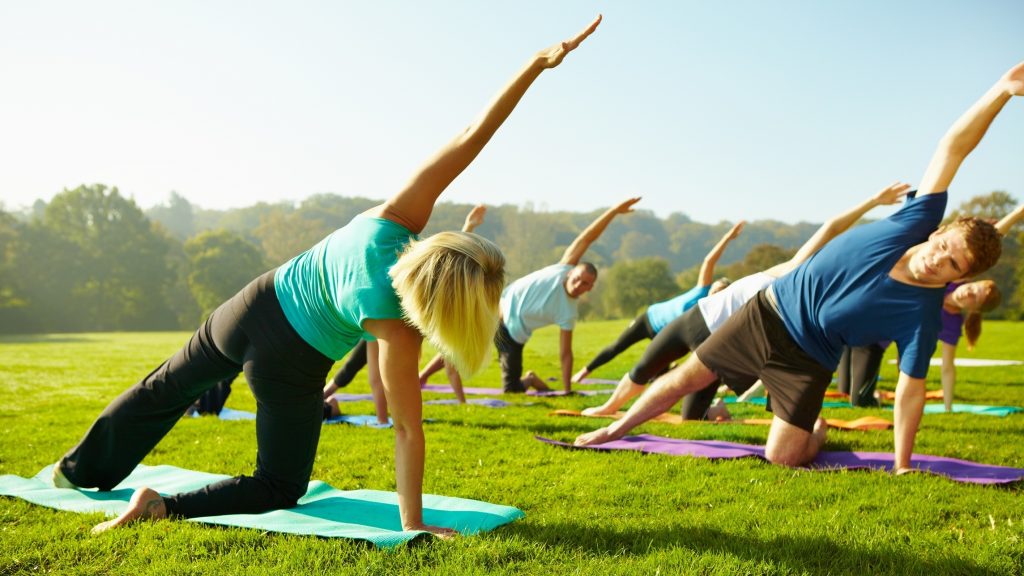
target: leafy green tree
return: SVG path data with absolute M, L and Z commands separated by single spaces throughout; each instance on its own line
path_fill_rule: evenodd
M 0 331 L 13 332 L 23 330 L 22 326 L 25 321 L 23 314 L 28 303 L 23 290 L 23 286 L 19 279 L 21 275 L 17 273 L 15 262 L 16 253 L 21 235 L 21 224 L 0 205 Z
M 116 329 L 135 329 L 165 326 L 169 323 L 170 314 L 161 297 L 162 289 L 172 278 L 165 259 L 168 245 L 133 201 L 120 195 L 117 189 L 98 184 L 60 192 L 45 208 L 40 233 L 36 238 L 55 260 L 49 260 L 48 265 L 58 264 L 64 277 L 60 285 L 51 287 L 62 292 L 61 300 L 73 303 L 73 310 L 59 323 L 70 329 L 107 330 Z M 40 305 L 51 306 L 54 302 L 43 299 Z M 66 249 L 66 254 L 53 254 Z
M 206 318 L 215 308 L 232 296 L 250 281 L 267 269 L 262 255 L 257 247 L 236 233 L 224 230 L 204 232 L 188 240 L 183 247 L 189 259 L 191 272 L 188 277 L 188 285 L 201 311 L 202 318 Z
M 195 218 L 192 204 L 184 197 L 172 190 L 169 195 L 167 205 L 157 205 L 146 211 L 146 215 L 152 220 L 160 223 L 178 240 L 183 241 L 195 234 Z
M 674 282 L 667 262 L 661 258 L 646 258 L 638 260 L 617 262 L 604 273 L 599 282 L 604 284 L 601 294 L 603 312 L 607 315 L 623 318 L 635 316 L 648 305 L 672 297 L 680 292 L 678 285 Z

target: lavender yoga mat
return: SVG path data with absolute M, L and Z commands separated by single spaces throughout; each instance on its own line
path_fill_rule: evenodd
M 606 451 L 625 450 L 680 456 L 691 456 L 712 459 L 727 459 L 747 457 L 764 458 L 764 447 L 720 441 L 703 441 L 685 440 L 642 434 L 599 445 L 580 447 L 538 436 L 534 438 L 546 443 L 563 447 Z M 1006 484 L 1024 479 L 1024 469 L 989 465 L 944 457 L 914 454 L 912 458 L 912 465 L 915 469 L 947 477 L 958 482 L 982 484 Z M 807 468 L 814 470 L 867 469 L 891 471 L 893 467 L 893 454 L 870 452 L 831 452 L 823 451 Z
M 369 401 L 373 400 L 372 394 L 368 393 L 364 394 L 342 393 L 336 393 L 332 397 L 339 402 Z
M 463 392 L 466 394 L 477 395 L 499 395 L 503 394 L 503 390 L 496 388 L 463 387 Z M 420 389 L 424 391 L 446 393 L 455 393 L 452 387 L 448 385 L 427 384 Z
M 472 398 L 466 400 L 466 404 L 484 406 L 492 408 L 502 408 L 515 405 L 500 399 L 492 398 Z M 458 405 L 459 403 L 457 399 L 436 399 L 425 402 L 425 404 L 436 405 Z M 519 404 L 523 406 L 528 404 Z

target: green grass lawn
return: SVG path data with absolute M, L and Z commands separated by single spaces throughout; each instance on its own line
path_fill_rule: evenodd
M 578 409 L 601 402 L 597 399 L 572 397 L 501 409 L 470 406 L 426 406 L 427 462 L 424 491 L 521 507 L 527 517 L 485 535 L 379 550 L 354 541 L 289 536 L 171 521 L 141 524 L 93 537 L 88 530 L 102 517 L 55 511 L 0 497 L 0 574 L 28 573 L 283 574 L 357 573 L 676 574 L 1019 574 L 1024 572 L 1024 502 L 1021 487 L 999 488 L 960 484 L 927 475 L 892 476 L 868 472 L 828 473 L 785 469 L 752 459 L 716 462 L 688 458 L 561 450 L 534 441 L 535 433 L 567 440 L 598 426 L 601 421 L 547 416 L 555 408 Z M 31 476 L 76 443 L 100 410 L 119 392 L 135 382 L 186 341 L 186 333 L 106 333 L 0 338 L 0 474 Z M 927 415 L 914 451 L 1024 468 L 1024 416 Z M 182 420 L 145 461 L 225 474 L 251 474 L 255 460 L 254 423 L 203 418 Z M 392 431 L 336 426 L 324 428 L 313 476 L 341 489 L 367 488 L 394 491 Z M 959 368 L 957 402 L 1024 406 L 1024 367 Z M 636 431 L 676 437 L 764 443 L 768 428 L 736 425 L 690 424 L 679 426 L 648 424 Z M 1024 359 L 1024 324 L 987 322 L 978 350 L 963 357 Z M 627 324 L 620 321 L 580 324 L 576 337 L 577 366 L 588 360 Z M 548 376 L 557 374 L 557 332 L 549 329 L 538 332 L 526 348 L 526 367 Z M 832 432 L 826 450 L 890 451 L 892 432 Z M 640 356 L 642 343 L 592 376 L 616 379 Z M 241 380 L 227 403 L 231 408 L 255 410 L 253 398 Z M 849 419 L 867 415 L 890 416 L 885 410 L 825 409 L 825 416 Z M 499 387 L 497 363 L 466 385 Z M 895 367 L 885 362 L 880 388 L 895 388 Z M 349 413 L 371 413 L 370 402 L 342 404 Z M 743 418 L 764 415 L 761 407 L 741 407 L 733 411 Z M 350 392 L 368 392 L 364 374 L 349 387 Z M 938 388 L 938 369 L 931 370 L 928 388 Z

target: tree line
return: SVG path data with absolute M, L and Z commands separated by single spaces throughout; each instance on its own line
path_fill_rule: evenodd
M 0 331 L 10 333 L 192 329 L 216 307 L 257 275 L 290 259 L 380 200 L 320 193 L 299 203 L 261 203 L 231 210 L 206 210 L 173 192 L 165 203 L 143 210 L 115 188 L 96 183 L 62 191 L 49 202 L 38 201 L 28 210 L 16 212 L 0 208 Z M 581 301 L 582 318 L 625 318 L 635 316 L 650 303 L 666 299 L 693 286 L 703 257 L 732 224 L 728 222 L 709 224 L 695 222 L 679 212 L 662 219 L 642 210 L 628 217 L 615 220 L 585 256 L 601 270 L 597 288 Z M 509 280 L 558 261 L 563 251 L 600 210 L 587 213 L 540 211 L 530 205 L 489 207 L 486 222 L 475 231 L 497 243 L 506 255 Z M 720 259 L 716 275 L 736 279 L 788 259 L 818 224 L 751 221 Z M 996 280 L 1004 295 L 1003 305 L 989 316 L 1017 319 L 1024 311 L 1020 280 L 1024 267 L 1019 258 L 1020 231 L 1006 237 L 1001 262 L 985 276 Z M 1010 211 L 1017 202 L 1004 191 L 972 198 L 950 213 L 997 219 Z M 459 228 L 471 205 L 444 203 L 437 205 L 425 235 Z

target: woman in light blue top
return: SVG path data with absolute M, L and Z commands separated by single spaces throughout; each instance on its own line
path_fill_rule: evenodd
M 451 535 L 452 529 L 424 525 L 422 511 L 424 443 L 416 362 L 424 336 L 459 369 L 471 374 L 482 366 L 498 322 L 498 303 L 504 282 L 503 256 L 494 244 L 474 234 L 444 232 L 421 241 L 415 237 L 425 227 L 439 194 L 471 163 L 543 70 L 555 67 L 599 26 L 600 16 L 574 38 L 537 53 L 487 107 L 482 116 L 426 162 L 399 193 L 333 233 L 306 252 L 257 279 L 214 312 L 183 349 L 108 405 L 81 442 L 54 467 L 54 484 L 64 488 L 91 487 L 110 490 L 126 477 L 177 421 L 191 403 L 224 376 L 242 367 L 257 401 L 257 461 L 255 474 L 227 479 L 196 491 L 164 497 L 147 487 L 136 491 L 126 512 L 94 529 L 103 531 L 139 519 L 254 513 L 293 506 L 305 492 L 312 471 L 322 418 L 322 386 L 330 367 L 361 339 L 368 340 L 368 367 L 371 379 L 380 377 L 394 423 L 396 480 L 401 528 Z

